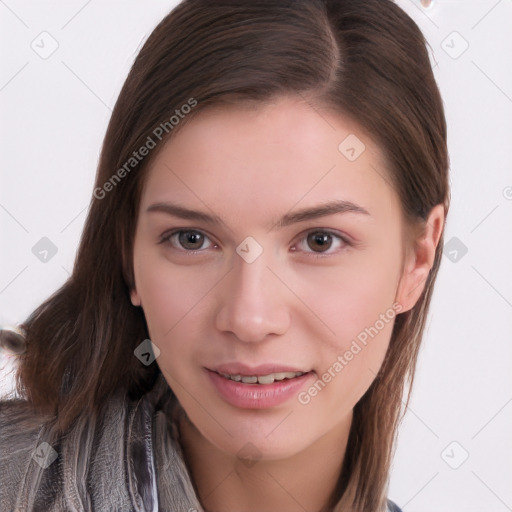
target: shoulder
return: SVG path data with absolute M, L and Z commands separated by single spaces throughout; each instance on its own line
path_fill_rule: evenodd
M 401 510 L 393 501 L 389 500 L 388 501 L 388 507 L 387 512 L 402 512 Z
M 41 430 L 49 418 L 36 414 L 25 400 L 16 399 L 0 401 L 0 502 L 9 509 L 10 505 L 14 511 L 15 502 L 23 484 L 25 477 L 37 448 Z
M 28 452 L 32 446 L 37 440 L 41 429 L 51 418 L 47 416 L 40 415 L 35 412 L 26 401 L 19 399 L 14 399 L 10 400 L 0 400 L 0 461 L 4 465 L 9 454 L 13 454 Z
M 81 415 L 63 435 L 54 430 L 56 416 L 43 416 L 34 411 L 25 400 L 0 400 L 0 502 L 4 510 L 31 509 L 53 511 L 69 509 L 72 504 L 82 503 L 86 510 L 126 510 L 132 508 L 131 490 L 127 485 L 126 464 L 127 440 L 135 437 L 134 442 L 144 437 L 134 415 L 135 409 L 120 395 L 113 397 L 104 404 L 99 415 L 92 417 Z M 85 489 L 92 491 L 89 496 Z
M 33 503 L 37 510 L 64 510 L 76 499 L 83 503 L 86 510 L 153 510 L 153 489 L 155 482 L 153 463 L 153 425 L 154 415 L 167 400 L 168 388 L 160 384 L 138 399 L 132 400 L 121 390 L 108 399 L 95 415 L 82 414 L 64 436 L 57 435 L 53 430 L 55 417 L 43 416 L 34 412 L 25 400 L 0 400 L 0 502 L 6 511 L 18 509 L 18 503 Z

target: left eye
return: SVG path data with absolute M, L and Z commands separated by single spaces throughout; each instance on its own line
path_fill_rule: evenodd
M 326 231 L 319 230 L 310 232 L 303 238 L 301 240 L 299 244 L 301 250 L 305 252 L 310 252 L 322 254 L 325 253 L 329 254 L 336 250 L 348 245 L 349 245 L 348 241 L 339 235 Z M 331 248 L 333 251 L 328 252 Z

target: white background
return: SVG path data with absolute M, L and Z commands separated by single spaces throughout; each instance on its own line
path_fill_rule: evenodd
M 416 20 L 430 42 L 432 62 L 446 107 L 451 161 L 452 204 L 444 241 L 458 244 L 457 261 L 450 245 L 443 260 L 419 363 L 412 401 L 400 431 L 389 494 L 405 512 L 504 512 L 512 509 L 512 109 L 512 0 L 438 0 L 428 9 L 421 8 L 418 0 L 401 0 L 397 2 Z M 71 270 L 91 194 L 100 148 L 111 110 L 137 50 L 160 19 L 177 3 L 173 1 L 44 1 L 0 0 L 0 326 L 19 322 L 65 281 Z M 32 252 L 33 245 L 46 236 L 57 246 L 58 253 L 44 264 Z M 0 382 L 0 393 L 10 391 L 12 360 L 4 352 L 0 365 L 5 367 Z M 49 50 L 58 43 L 56 51 L 45 60 L 35 53 Z M 462 256 L 461 243 L 468 249 Z

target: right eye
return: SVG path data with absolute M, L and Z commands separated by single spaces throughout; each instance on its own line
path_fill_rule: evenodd
M 174 231 L 163 235 L 161 239 L 161 243 L 169 243 L 174 249 L 186 251 L 188 252 L 203 251 L 215 246 L 208 236 L 200 231 L 196 230 L 176 230 Z

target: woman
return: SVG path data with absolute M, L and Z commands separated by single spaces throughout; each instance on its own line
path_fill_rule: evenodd
M 1 450 L 0 499 L 5 510 L 332 511 L 382 512 L 399 508 L 387 499 L 388 478 L 405 383 L 411 383 L 440 258 L 449 197 L 446 128 L 442 102 L 430 66 L 425 40 L 415 23 L 390 0 L 219 1 L 185 0 L 157 26 L 138 55 L 116 103 L 105 138 L 89 212 L 71 278 L 22 324 L 26 349 L 20 359 L 18 387 L 25 400 L 5 402 L 0 405 Z

